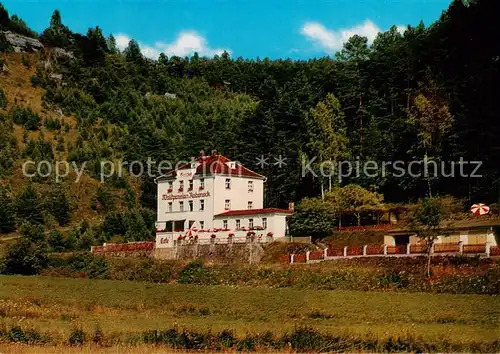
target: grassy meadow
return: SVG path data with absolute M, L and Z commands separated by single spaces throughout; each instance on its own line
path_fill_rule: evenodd
M 64 344 L 75 329 L 81 329 L 90 336 L 98 329 L 109 343 L 128 343 L 146 331 L 176 328 L 199 332 L 219 332 L 228 329 L 241 338 L 250 334 L 269 332 L 277 336 L 292 332 L 298 328 L 309 327 L 322 333 L 354 338 L 375 338 L 379 340 L 400 337 L 412 337 L 424 342 L 446 342 L 463 348 L 480 343 L 491 343 L 500 338 L 500 296 L 420 293 L 307 290 L 281 288 L 207 285 L 161 284 L 126 281 L 40 277 L 0 276 L 0 322 L 4 328 L 20 327 L 47 334 L 55 344 Z

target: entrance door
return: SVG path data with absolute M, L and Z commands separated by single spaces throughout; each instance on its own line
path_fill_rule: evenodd
M 398 245 L 408 245 L 406 244 L 410 243 L 410 235 L 398 235 L 394 237 L 395 239 L 395 244 Z

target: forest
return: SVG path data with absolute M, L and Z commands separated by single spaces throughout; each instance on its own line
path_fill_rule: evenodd
M 228 53 L 208 58 L 195 54 L 184 58 L 162 54 L 155 60 L 144 57 L 136 40 L 131 40 L 126 49 L 120 52 L 112 35 L 105 35 L 99 27 L 90 28 L 86 34 L 75 33 L 64 24 L 61 13 L 55 10 L 47 28 L 41 34 L 31 30 L 26 23 L 0 5 L 0 29 L 39 39 L 47 49 L 39 56 L 42 63 L 50 60 L 49 48 L 61 48 L 68 54 L 51 61 L 50 67 L 39 64 L 30 81 L 34 87 L 44 88 L 44 105 L 76 117 L 77 138 L 66 146 L 58 140 L 52 145 L 42 138 L 29 140 L 24 151 L 11 139 L 7 139 L 14 125 L 22 125 L 27 132 L 45 128 L 61 132 L 58 139 L 63 139 L 69 128 L 57 121 L 40 120 L 36 113 L 17 105 L 1 116 L 0 176 L 10 176 L 17 160 L 29 157 L 36 160 L 54 159 L 55 151 L 66 151 L 68 161 L 87 162 L 86 173 L 98 181 L 100 160 L 148 161 L 183 160 L 214 149 L 266 176 L 265 206 L 287 207 L 289 202 L 298 202 L 307 197 L 317 197 L 325 190 L 354 183 L 381 195 L 386 202 L 407 203 L 429 195 L 450 195 L 464 200 L 464 208 L 474 202 L 497 203 L 500 199 L 500 150 L 498 108 L 500 101 L 500 45 L 497 21 L 500 16 L 500 2 L 493 0 L 454 0 L 435 23 L 410 26 L 402 33 L 394 26 L 369 43 L 367 38 L 355 35 L 346 42 L 342 50 L 329 56 L 307 60 L 231 58 Z M 132 182 L 128 175 L 125 179 L 110 178 L 97 192 L 96 200 L 104 214 L 104 233 L 147 235 L 156 206 L 156 186 L 152 177 L 144 176 Z M 423 160 L 448 163 L 452 161 L 481 161 L 480 178 L 457 176 L 410 177 L 385 174 L 350 176 L 341 180 L 302 175 L 303 158 L 315 158 L 315 167 L 325 161 L 374 161 L 380 166 L 382 162 Z M 0 194 L 5 202 L 0 209 L 0 219 L 10 220 L 11 230 L 23 221 L 24 204 L 7 189 Z M 142 219 L 139 232 L 129 225 L 110 227 L 119 223 L 112 198 L 123 200 L 131 220 Z M 52 205 L 61 206 L 62 217 L 55 215 L 55 219 L 71 219 L 70 203 L 61 199 L 62 192 L 53 192 Z M 267 157 L 271 163 L 278 156 L 285 157 L 286 165 L 257 165 L 257 157 Z M 33 186 L 26 181 L 25 198 L 37 199 Z M 11 49 L 0 33 L 0 50 L 7 52 Z M 7 107 L 5 95 L 0 90 L 0 106 Z M 40 186 L 52 182 L 40 179 L 29 182 Z M 121 189 L 121 194 L 114 195 L 106 186 Z M 62 189 L 71 181 L 65 181 L 57 188 Z M 471 174 L 471 164 L 464 167 Z M 52 213 L 59 209 L 48 206 Z

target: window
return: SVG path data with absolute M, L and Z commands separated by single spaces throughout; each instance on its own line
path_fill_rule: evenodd
M 236 228 L 237 230 L 241 228 L 241 224 L 239 219 L 237 219 L 236 222 Z
M 184 202 L 182 201 L 179 202 L 179 207 L 181 212 L 184 211 Z
M 248 209 L 252 209 L 253 207 L 253 202 L 252 201 L 248 201 Z
M 191 201 L 188 201 L 189 209 L 189 211 L 193 211 L 194 209 L 193 205 L 193 201 L 189 200 Z
M 170 202 L 168 204 L 168 212 L 172 212 L 173 210 L 173 204 L 174 203 Z
M 231 189 L 231 181 L 229 178 L 225 180 L 225 188 L 227 189 Z
M 253 182 L 253 181 L 248 181 L 248 192 L 253 192 L 253 187 L 254 189 Z
M 200 201 L 200 211 L 203 211 L 204 209 L 204 201 L 202 198 Z
M 228 210 L 229 210 L 231 205 L 230 200 L 225 200 L 225 209 Z
M 265 230 L 267 227 L 267 218 L 262 218 L 262 226 Z
M 200 225 L 200 229 L 204 229 L 204 221 L 200 221 L 199 223 Z
M 228 229 L 228 220 L 223 220 L 223 227 L 224 229 Z
M 249 219 L 249 228 L 253 228 L 254 226 L 254 224 L 253 219 Z
M 170 181 L 168 183 L 168 188 L 169 192 L 171 192 L 173 188 L 173 183 L 174 182 Z
M 199 189 L 202 190 L 203 190 L 205 186 L 204 181 L 204 179 L 200 179 L 200 185 Z
M 189 180 L 189 190 L 193 190 L 193 180 Z
M 179 191 L 182 191 L 184 186 L 184 181 L 179 181 Z

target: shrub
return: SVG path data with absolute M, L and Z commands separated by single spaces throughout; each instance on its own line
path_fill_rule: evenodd
M 21 62 L 25 67 L 29 69 L 31 65 L 27 57 L 23 55 L 21 58 Z
M 68 343 L 73 346 L 80 346 L 84 344 L 86 339 L 86 334 L 82 329 L 78 328 L 76 329 L 74 329 L 71 333 L 68 340 Z
M 26 129 L 31 130 L 38 130 L 41 122 L 40 116 L 29 108 L 25 108 L 17 106 L 14 106 L 9 113 L 9 115 L 14 123 L 19 125 L 23 125 Z
M 0 108 L 4 108 L 4 110 L 7 106 L 7 99 L 5 93 L 1 87 L 0 89 Z
M 12 199 L 4 188 L 0 187 L 0 234 L 5 233 L 9 233 L 15 231 L 14 207 Z
M 201 260 L 197 260 L 190 263 L 181 271 L 179 275 L 178 282 L 182 284 L 206 284 L 209 277 L 209 273 L 207 269 L 205 269 Z
M 92 337 L 92 342 L 99 345 L 103 344 L 104 338 L 104 334 L 100 326 L 97 324 Z
M 43 224 L 44 220 L 42 212 L 43 209 L 39 199 L 36 191 L 31 184 L 21 190 L 14 202 L 14 206 L 17 218 L 21 221 L 27 220 L 32 223 L 36 223 Z
M 44 127 L 49 130 L 51 131 L 60 130 L 61 128 L 61 124 L 59 120 L 55 119 L 45 119 L 44 123 Z
M 2 273 L 7 274 L 35 275 L 40 273 L 48 264 L 48 259 L 46 249 L 42 246 L 37 245 L 24 238 L 22 238 L 9 247 L 3 261 L 3 268 Z

